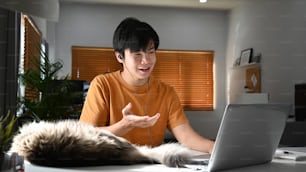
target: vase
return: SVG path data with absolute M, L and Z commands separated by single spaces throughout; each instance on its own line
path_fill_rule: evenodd
M 16 153 L 6 153 L 2 152 L 0 155 L 0 171 L 3 172 L 12 172 L 23 171 L 24 167 L 24 158 Z

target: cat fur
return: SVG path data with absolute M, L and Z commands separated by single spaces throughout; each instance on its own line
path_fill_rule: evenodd
M 43 121 L 26 124 L 21 127 L 18 134 L 14 137 L 10 152 L 16 152 L 28 161 L 33 164 L 44 166 L 59 167 L 85 166 L 104 165 L 119 165 L 144 164 L 160 163 L 170 167 L 182 167 L 186 164 L 196 163 L 191 160 L 191 150 L 177 143 L 167 143 L 153 148 L 146 146 L 139 146 L 132 144 L 123 138 L 122 137 L 118 137 L 107 131 L 75 120 L 61 120 L 63 121 L 51 122 Z

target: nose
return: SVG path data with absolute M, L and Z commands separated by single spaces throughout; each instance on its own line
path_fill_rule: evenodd
M 150 55 L 148 53 L 144 53 L 142 57 L 142 61 L 141 62 L 142 64 L 146 64 L 150 63 L 151 59 L 150 60 Z

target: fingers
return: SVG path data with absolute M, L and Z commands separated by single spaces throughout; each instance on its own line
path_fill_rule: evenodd
M 122 114 L 125 115 L 132 114 L 131 110 L 132 106 L 131 102 L 130 104 L 129 102 L 122 110 Z
M 131 103 L 128 103 L 122 110 L 123 119 L 128 125 L 129 126 L 133 128 L 134 127 L 145 128 L 150 127 L 156 124 L 156 123 L 160 117 L 160 113 L 157 113 L 153 116 L 140 116 L 136 115 L 131 111 L 132 105 Z
M 139 127 L 140 128 L 145 128 L 150 127 L 154 125 L 155 125 L 158 120 L 160 116 L 160 115 L 158 112 L 157 114 L 151 117 L 149 116 L 134 116 L 135 121 L 133 122 L 135 122 L 135 126 Z
M 151 117 L 150 116 L 148 120 L 147 121 L 147 122 L 149 126 L 148 127 L 155 125 L 155 124 L 158 120 L 160 116 L 160 115 L 158 112 L 157 114 Z

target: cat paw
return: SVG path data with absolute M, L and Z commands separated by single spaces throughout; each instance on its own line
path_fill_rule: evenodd
M 163 164 L 165 164 L 167 166 L 172 167 L 183 168 L 187 168 L 186 165 L 208 165 L 209 160 L 208 159 L 204 159 L 198 160 L 200 159 L 194 159 L 189 156 L 190 155 L 184 154 L 170 154 L 172 155 L 165 156 L 163 160 Z
M 185 165 L 190 163 L 192 160 L 190 158 L 183 154 L 173 154 L 171 155 L 165 156 L 163 160 L 163 164 L 165 164 L 167 166 L 172 167 L 185 168 Z

